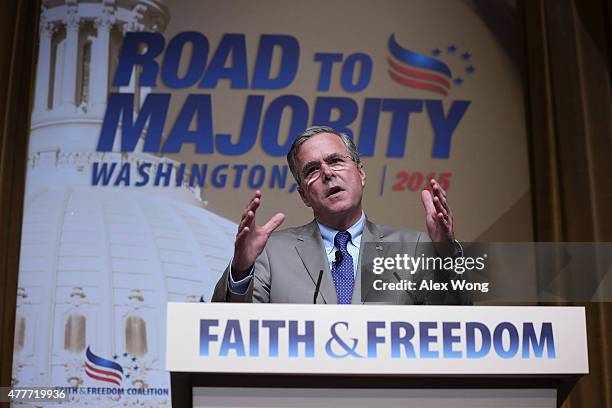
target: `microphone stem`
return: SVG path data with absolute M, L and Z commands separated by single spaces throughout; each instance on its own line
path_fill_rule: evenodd
M 316 304 L 317 299 L 320 288 L 321 283 L 323 274 L 323 270 L 320 270 L 316 284 L 315 290 L 313 298 L 313 304 Z

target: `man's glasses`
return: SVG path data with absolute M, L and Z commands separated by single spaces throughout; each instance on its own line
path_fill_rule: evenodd
M 351 156 L 347 155 L 334 154 L 324 158 L 325 165 L 335 172 L 346 170 L 351 164 L 353 162 Z M 314 161 L 306 164 L 302 170 L 302 179 L 308 184 L 312 183 L 320 177 L 323 171 L 322 168 L 322 162 L 318 161 Z

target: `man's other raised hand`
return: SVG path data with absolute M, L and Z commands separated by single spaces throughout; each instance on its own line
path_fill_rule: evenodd
M 232 262 L 232 275 L 235 280 L 239 280 L 244 278 L 254 264 L 256 259 L 262 252 L 270 236 L 281 224 L 286 216 L 282 213 L 275 214 L 267 223 L 262 226 L 256 225 L 256 214 L 261 202 L 261 192 L 257 190 L 245 208 L 241 220 L 239 224 L 235 242 L 234 256 Z
M 426 212 L 426 224 L 429 236 L 433 242 L 445 244 L 450 243 L 455 239 L 454 232 L 454 220 L 453 213 L 447 201 L 447 193 L 436 180 L 432 179 L 429 182 L 430 189 L 423 190 L 421 195 L 422 203 Z

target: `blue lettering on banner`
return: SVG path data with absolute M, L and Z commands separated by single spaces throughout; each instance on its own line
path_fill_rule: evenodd
M 126 162 L 119 164 L 115 162 L 96 162 L 92 164 L 91 182 L 92 186 L 139 187 L 178 187 L 183 186 L 204 188 L 209 187 L 220 189 L 228 188 L 239 189 L 246 187 L 253 190 L 259 189 L 265 186 L 272 189 L 286 189 L 289 193 L 296 189 L 290 175 L 289 169 L 287 164 L 266 166 L 258 164 L 255 165 L 220 163 L 210 167 L 207 163 L 192 163 L 194 164 L 166 162 L 153 163 L 144 161 L 137 163 Z
M 161 73 L 163 82 L 170 88 L 179 89 L 193 86 L 200 79 L 205 66 L 208 55 L 209 45 L 207 38 L 203 34 L 196 32 L 184 32 L 176 35 L 170 42 L 166 50 L 166 58 L 168 62 L 164 64 Z M 191 45 L 191 60 L 187 65 L 187 69 L 183 77 L 179 77 L 179 73 L 180 57 L 186 44 Z M 126 39 L 132 33 L 127 33 Z
M 391 358 L 402 358 L 400 346 L 403 346 L 404 354 L 406 358 L 416 358 L 416 355 L 412 340 L 415 334 L 414 326 L 412 324 L 405 322 L 391 322 Z
M 438 352 L 434 350 L 430 350 L 430 345 L 436 342 L 437 340 L 436 336 L 429 334 L 430 329 L 434 329 L 437 328 L 437 322 L 422 322 L 419 324 L 420 352 L 420 358 L 430 358 L 435 359 L 439 358 Z
M 245 352 L 244 342 L 240 328 L 239 320 L 228 320 L 222 341 L 222 346 L 219 355 L 222 356 L 228 356 L 230 351 L 234 351 L 238 357 L 243 357 L 246 355 Z
M 351 344 L 346 343 L 342 337 L 337 331 L 337 327 L 340 326 L 344 327 L 344 330 L 348 330 L 349 326 L 348 322 L 336 322 L 331 326 L 330 331 L 332 337 L 326 342 L 325 348 L 327 355 L 333 358 L 344 358 L 350 356 L 358 358 L 363 358 L 360 354 L 355 351 L 358 345 L 359 341 L 357 338 L 350 338 Z M 340 352 L 335 352 L 333 348 L 335 343 L 341 350 Z
M 280 320 L 250 320 L 244 331 L 239 320 L 229 319 L 222 331 L 217 329 L 220 325 L 218 319 L 201 319 L 200 324 L 200 356 L 211 356 L 211 343 L 218 343 L 221 338 L 218 356 L 223 357 L 233 356 L 238 357 L 260 357 L 260 336 L 266 336 L 269 345 L 267 357 L 279 357 L 279 343 L 282 332 L 286 332 L 287 336 L 281 336 L 288 339 L 288 357 L 292 358 L 301 357 L 314 357 L 315 351 L 314 321 Z
M 332 96 L 318 96 L 311 102 L 297 95 L 246 95 L 239 134 L 217 132 L 213 118 L 214 97 L 205 90 L 227 85 L 232 89 L 277 90 L 291 86 L 296 79 L 300 60 L 300 44 L 292 35 L 260 35 L 250 79 L 245 34 L 225 33 L 217 44 L 212 44 L 202 32 L 186 31 L 177 34 L 167 42 L 161 33 L 137 32 L 126 33 L 113 80 L 113 87 L 130 86 L 134 72 L 140 71 L 136 86 L 155 87 L 162 84 L 171 89 L 193 88 L 199 92 L 188 94 L 173 123 L 168 123 L 171 93 L 147 93 L 143 101 L 137 101 L 134 93 L 110 93 L 97 146 L 98 152 L 120 151 L 124 153 L 135 151 L 138 141 L 144 139 L 142 150 L 148 153 L 178 153 L 186 146 L 192 146 L 197 154 L 246 155 L 259 143 L 264 153 L 273 157 L 284 157 L 296 135 L 310 124 L 327 125 L 337 128 L 356 140 L 360 153 L 365 157 L 374 156 L 378 137 L 387 138 L 385 156 L 391 158 L 405 157 L 409 149 L 410 118 L 416 115 L 425 115 L 431 126 L 433 136 L 431 158 L 436 159 L 450 158 L 453 137 L 471 102 L 466 100 L 449 101 L 422 99 L 359 98 Z M 367 89 L 371 81 L 374 63 L 370 55 L 362 52 L 351 53 L 315 52 L 312 59 L 319 69 L 316 91 L 328 93 L 335 79 L 341 89 L 350 94 L 357 94 Z M 148 185 L 151 169 L 138 168 L 138 185 Z M 249 173 L 249 185 L 266 185 L 262 169 L 255 175 Z M 388 135 L 379 135 L 378 128 L 381 116 L 391 123 Z M 130 184 L 129 170 L 119 169 L 124 173 L 117 185 Z M 94 185 L 109 185 L 103 173 L 92 181 Z M 226 185 L 223 175 L 214 178 L 214 185 Z M 163 129 L 170 129 L 166 141 L 162 143 Z M 94 171 L 100 170 L 99 164 L 93 163 Z M 197 181 L 203 179 L 196 174 Z
M 121 152 L 133 152 L 147 125 L 143 152 L 178 153 L 185 143 L 195 145 L 197 153 L 205 154 L 218 153 L 226 155 L 238 155 L 247 153 L 254 147 L 260 123 L 263 117 L 261 144 L 264 152 L 271 156 L 282 157 L 286 155 L 293 140 L 308 125 L 309 107 L 304 99 L 296 95 L 282 95 L 272 100 L 263 114 L 264 96 L 248 96 L 239 137 L 233 143 L 231 134 L 219 133 L 213 136 L 212 107 L 211 94 L 190 94 L 178 115 L 166 143 L 161 147 L 161 137 L 170 103 L 170 94 L 151 93 L 147 95 L 139 112 L 134 111 L 134 94 L 124 93 L 111 93 L 97 147 L 98 151 L 111 152 L 121 122 Z M 433 130 L 433 146 L 432 157 L 446 159 L 450 157 L 452 138 L 458 124 L 469 106 L 470 101 L 453 101 L 446 114 L 442 101 L 425 101 L 418 99 L 375 99 L 369 98 L 364 100 L 358 147 L 363 157 L 373 157 L 380 115 L 389 113 L 391 122 L 386 152 L 386 157 L 401 157 L 405 156 L 409 130 L 409 118 L 415 114 L 422 114 L 423 105 L 427 106 L 428 118 Z M 359 110 L 359 105 L 354 99 L 342 97 L 318 97 L 315 102 L 312 123 L 335 127 L 352 137 L 354 133 L 352 129 Z M 281 120 L 285 115 L 290 122 L 288 134 L 280 135 Z M 190 124 L 196 118 L 195 130 L 190 130 Z
M 284 35 L 261 35 L 253 74 L 252 89 L 269 90 L 285 88 L 291 84 L 295 78 L 298 69 L 299 53 L 299 44 L 295 37 Z M 276 48 L 279 50 L 281 56 L 280 61 L 280 67 L 275 78 L 271 78 L 272 59 Z
M 453 330 L 457 330 L 460 329 L 460 322 L 444 322 L 442 326 L 443 330 L 443 347 L 444 345 L 443 354 L 444 359 L 452 359 L 461 358 L 462 356 L 461 351 L 454 350 L 453 345 L 460 343 L 461 339 L 459 335 L 453 335 Z
M 538 333 L 533 322 L 525 322 L 519 325 L 509 322 L 501 322 L 495 325 L 487 325 L 481 322 L 429 321 L 415 323 L 400 321 L 368 321 L 363 329 L 363 338 L 345 321 L 334 322 L 329 328 L 329 338 L 323 335 L 315 336 L 315 326 L 313 320 L 251 320 L 247 322 L 231 319 L 224 322 L 214 319 L 201 319 L 200 324 L 200 356 L 251 358 L 263 356 L 278 358 L 312 358 L 316 356 L 317 340 L 322 342 L 319 346 L 327 357 L 335 360 L 349 358 L 364 358 L 373 359 L 387 356 L 393 359 L 480 359 L 491 355 L 503 359 L 520 358 L 555 359 L 556 355 L 552 322 L 543 322 Z M 261 343 L 268 344 L 267 354 L 262 354 Z

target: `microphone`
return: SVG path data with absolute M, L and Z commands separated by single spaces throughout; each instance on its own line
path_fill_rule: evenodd
M 313 304 L 316 304 L 316 302 L 320 288 L 321 283 L 323 274 L 323 270 L 320 270 L 320 273 L 319 273 L 316 285 L 313 300 Z
M 338 250 L 335 252 L 335 261 L 333 261 L 337 264 L 341 262 L 343 257 L 342 251 Z

